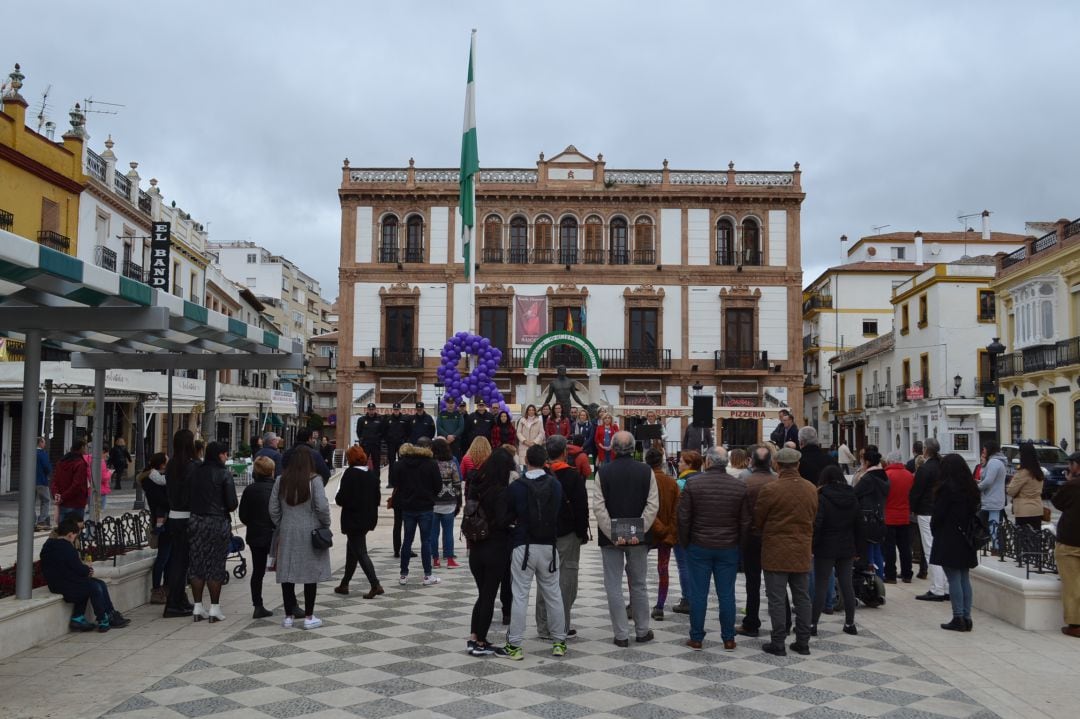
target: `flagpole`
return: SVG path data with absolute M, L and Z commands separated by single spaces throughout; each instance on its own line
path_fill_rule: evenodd
M 477 247 L 475 243 L 475 229 L 476 205 L 475 201 L 476 189 L 476 183 L 479 174 L 477 172 L 471 185 L 471 204 L 474 209 L 474 226 L 468 228 L 470 253 L 469 260 L 470 265 L 466 269 L 470 280 L 469 293 L 469 305 L 470 311 L 469 320 L 470 334 L 476 335 L 478 331 L 476 315 L 476 263 L 475 258 Z

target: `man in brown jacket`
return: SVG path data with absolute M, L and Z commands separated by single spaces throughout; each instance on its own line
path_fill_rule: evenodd
M 723 447 L 711 447 L 706 451 L 703 472 L 688 479 L 681 495 L 678 511 L 678 530 L 680 544 L 686 548 L 689 567 L 690 601 L 690 636 L 686 646 L 700 651 L 705 634 L 704 627 L 711 578 L 715 578 L 723 645 L 726 651 L 735 651 L 735 592 L 739 547 L 749 531 L 750 515 L 745 482 L 727 473 L 728 454 Z
M 736 631 L 740 636 L 757 637 L 761 626 L 760 613 L 760 594 L 762 577 L 761 556 L 761 536 L 751 531 L 744 537 L 743 548 L 743 569 L 746 596 L 745 615 Z M 757 498 L 761 489 L 777 479 L 772 470 L 772 453 L 769 447 L 761 445 L 752 449 L 749 468 L 743 478 L 746 482 L 749 513 L 753 516 Z M 785 626 L 790 626 L 790 608 L 787 609 Z
M 776 480 L 760 489 L 754 509 L 753 529 L 762 536 L 761 565 L 764 572 L 771 624 L 771 641 L 761 647 L 767 653 L 779 656 L 787 655 L 784 643 L 786 635 L 785 608 L 789 586 L 794 610 L 796 640 L 789 648 L 802 655 L 808 655 L 811 624 L 811 603 L 808 589 L 814 521 L 817 513 L 818 496 L 816 487 L 800 476 L 798 469 L 801 453 L 785 447 L 775 456 L 780 471 Z

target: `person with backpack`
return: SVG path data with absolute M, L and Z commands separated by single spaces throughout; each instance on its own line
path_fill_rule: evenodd
M 648 552 L 653 540 L 651 529 L 659 509 L 659 495 L 655 478 L 649 466 L 633 458 L 635 439 L 629 431 L 616 431 L 610 438 L 610 450 L 614 458 L 598 470 L 593 490 L 593 509 L 597 521 L 598 541 L 601 548 L 604 571 L 604 582 L 616 647 L 626 648 L 629 643 L 629 627 L 624 603 L 623 586 L 624 570 L 631 587 L 631 611 L 635 625 L 636 640 L 640 643 L 651 641 L 655 636 L 649 627 L 650 611 L 647 589 Z M 613 526 L 616 520 L 640 520 L 643 536 L 639 539 L 617 538 Z
M 562 500 L 562 486 L 545 468 L 549 454 L 543 445 L 530 446 L 526 453 L 527 470 L 522 478 L 509 486 L 509 520 L 515 524 L 511 536 L 512 553 L 511 568 L 513 601 L 510 625 L 503 651 L 497 654 L 504 659 L 519 660 L 524 659 L 523 644 L 528 603 L 533 577 L 537 580 L 539 601 L 546 604 L 548 622 L 553 642 L 552 655 L 556 657 L 566 656 L 565 620 L 559 582 L 559 570 L 555 547 Z
M 584 479 L 577 468 L 567 463 L 567 440 L 565 436 L 553 435 L 546 439 L 546 444 L 549 461 L 548 470 L 559 482 L 563 494 L 559 512 L 557 534 L 555 545 L 559 563 L 559 581 L 564 617 L 564 627 L 567 637 L 577 633 L 570 629 L 571 608 L 577 596 L 579 567 L 581 546 L 588 542 L 588 497 Z M 536 624 L 538 633 L 541 638 L 551 637 L 546 609 L 543 601 L 536 604 Z
M 480 657 L 504 653 L 504 648 L 490 645 L 488 634 L 493 618 L 495 602 L 505 575 L 509 569 L 511 555 L 508 487 L 511 473 L 516 469 L 516 458 L 505 448 L 497 448 L 468 485 L 461 530 L 469 545 L 469 568 L 477 587 L 478 595 L 472 611 L 467 651 L 471 656 Z
M 885 579 L 882 545 L 885 539 L 886 530 L 884 510 L 890 487 L 888 476 L 881 466 L 882 457 L 876 446 L 868 444 L 863 453 L 863 475 L 854 488 L 863 517 L 863 531 L 866 544 L 865 552 L 859 551 L 864 560 L 875 565 L 875 572 L 880 578 Z

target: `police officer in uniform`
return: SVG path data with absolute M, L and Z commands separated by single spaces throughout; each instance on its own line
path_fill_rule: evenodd
M 367 413 L 359 418 L 356 425 L 356 432 L 358 443 L 362 446 L 370 461 L 374 477 L 378 480 L 380 476 L 381 454 L 381 447 L 385 432 L 385 425 L 382 419 L 378 414 L 375 403 L 368 403 L 367 408 Z
M 494 425 L 495 417 L 488 409 L 483 400 L 477 400 L 476 409 L 469 418 L 470 431 L 468 437 L 468 441 L 469 445 L 464 448 L 466 451 L 471 444 L 472 440 L 479 436 L 482 436 L 490 441 L 491 435 L 491 431 Z
M 436 431 L 434 418 L 430 415 L 426 413 L 424 401 L 415 403 L 415 413 L 410 422 L 410 431 L 408 441 L 414 445 L 423 437 L 430 439 L 434 438 Z
M 393 403 L 392 413 L 384 419 L 384 435 L 387 452 L 388 468 L 392 469 L 397 460 L 398 450 L 403 443 L 409 441 L 412 424 L 411 419 L 401 413 L 401 403 Z

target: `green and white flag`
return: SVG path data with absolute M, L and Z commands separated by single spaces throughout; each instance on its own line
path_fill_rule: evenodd
M 476 50 L 476 30 L 472 30 L 471 38 L 465 104 L 464 119 L 459 178 L 460 188 L 459 206 L 462 219 L 462 233 L 464 238 L 463 251 L 466 279 L 470 278 L 473 272 L 472 233 L 466 234 L 466 228 L 475 228 L 475 175 L 479 170 L 479 164 L 475 112 L 475 80 L 474 65 Z

